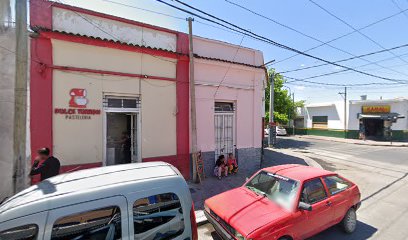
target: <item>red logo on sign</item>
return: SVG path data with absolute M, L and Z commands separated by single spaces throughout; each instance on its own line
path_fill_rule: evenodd
M 69 107 L 76 108 L 86 108 L 87 102 L 88 104 L 88 100 L 86 97 L 87 93 L 85 89 L 84 89 L 75 88 L 70 90 L 70 94 L 71 98 L 69 102 Z

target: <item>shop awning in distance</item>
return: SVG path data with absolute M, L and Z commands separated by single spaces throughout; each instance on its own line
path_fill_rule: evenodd
M 358 116 L 359 119 L 364 119 L 362 118 L 369 119 L 380 119 L 384 120 L 395 121 L 400 118 L 404 118 L 406 117 L 398 113 L 394 113 L 378 114 L 363 114 L 359 113 Z

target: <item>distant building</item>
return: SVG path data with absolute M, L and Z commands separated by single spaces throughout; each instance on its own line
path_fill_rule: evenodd
M 360 100 L 351 100 L 347 102 L 346 119 L 346 131 L 344 131 L 344 102 L 335 102 L 311 104 L 305 106 L 297 117 L 296 134 L 302 134 L 352 138 L 355 139 L 362 138 L 378 140 L 408 140 L 408 122 L 407 118 L 408 112 L 408 99 L 402 98 L 389 99 L 369 100 L 363 98 Z

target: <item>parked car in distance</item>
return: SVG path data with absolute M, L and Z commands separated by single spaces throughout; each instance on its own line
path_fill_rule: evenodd
M 287 134 L 287 132 L 285 128 L 281 126 L 276 126 L 276 135 L 279 136 L 286 136 Z M 265 128 L 264 131 L 264 135 L 265 137 L 269 136 L 270 129 L 269 128 Z
M 291 165 L 281 165 L 260 170 L 241 187 L 217 195 L 205 201 L 205 215 L 217 232 L 223 239 L 252 240 L 298 240 L 310 237 L 336 224 L 340 224 L 346 233 L 352 233 L 356 228 L 357 221 L 356 212 L 360 205 L 360 192 L 357 185 L 333 172 L 307 166 L 289 164 Z
M 282 126 L 277 126 L 276 129 L 276 135 L 279 136 L 286 136 L 287 134 L 287 133 L 286 129 Z
M 194 209 L 188 186 L 179 171 L 171 165 L 163 162 L 144 163 L 126 164 L 78 171 L 50 178 L 28 188 L 8 199 L 0 205 L 0 239 L 11 239 L 15 240 L 28 239 L 60 240 L 71 239 L 81 240 L 90 239 L 137 239 L 150 240 L 157 239 L 198 240 Z

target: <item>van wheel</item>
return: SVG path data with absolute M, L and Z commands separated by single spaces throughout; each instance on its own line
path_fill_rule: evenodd
M 350 208 L 345 215 L 341 223 L 341 225 L 344 231 L 349 234 L 353 233 L 355 231 L 357 224 L 357 217 L 356 212 L 354 208 Z

